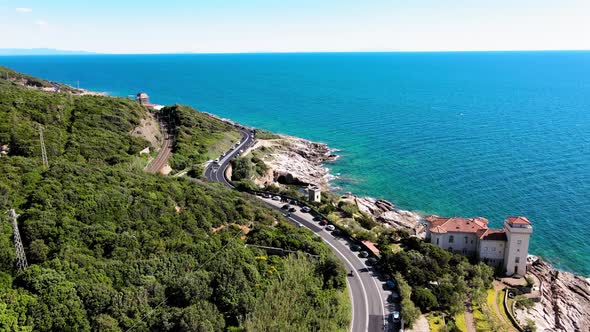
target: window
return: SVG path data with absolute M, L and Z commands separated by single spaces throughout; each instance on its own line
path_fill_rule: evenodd
M 520 249 L 517 249 L 517 252 L 520 252 Z
M 436 240 L 436 244 L 439 245 L 439 240 L 441 239 L 437 238 Z
M 496 251 L 496 247 L 492 247 L 492 251 L 495 252 Z
M 522 240 L 517 240 L 517 245 L 521 245 L 522 244 Z
M 501 252 L 503 251 L 499 250 L 499 254 L 503 253 Z
M 473 244 L 473 240 L 471 240 L 471 244 Z
M 515 257 L 515 262 L 517 265 L 520 261 L 520 257 Z
M 468 238 L 466 235 L 464 238 L 465 240 L 465 244 L 469 243 L 468 242 Z
M 448 250 L 450 252 L 454 251 L 453 250 L 452 247 L 449 247 Z
M 454 236 L 452 235 L 450 235 L 449 240 L 448 242 L 451 243 L 455 242 L 454 241 Z

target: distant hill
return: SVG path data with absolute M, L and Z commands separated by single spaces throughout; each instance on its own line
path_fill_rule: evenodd
M 72 50 L 63 50 L 47 48 L 33 48 L 29 49 L 9 48 L 0 48 L 0 56 L 28 55 L 83 55 L 98 54 L 92 52 Z

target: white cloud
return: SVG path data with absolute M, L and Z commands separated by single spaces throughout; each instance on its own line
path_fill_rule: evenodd
M 28 13 L 32 12 L 32 8 L 20 7 L 18 8 L 16 8 L 16 12 L 23 13 Z
M 42 20 L 39 20 L 35 22 L 35 24 L 41 27 L 46 26 L 48 23 L 47 22 Z

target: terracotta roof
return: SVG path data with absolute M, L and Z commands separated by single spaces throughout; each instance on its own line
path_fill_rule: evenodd
M 374 255 L 378 256 L 380 255 L 380 251 L 375 246 L 372 242 L 368 241 L 364 240 L 366 241 L 362 241 L 362 242 Z
M 509 216 L 507 219 L 509 223 L 513 224 L 530 225 L 531 225 L 531 223 L 526 217 L 522 216 Z
M 501 229 L 488 229 L 482 234 L 478 237 L 482 240 L 501 241 L 507 241 L 506 233 L 505 230 Z
M 429 216 L 425 218 L 430 224 L 429 231 L 433 233 L 462 232 L 460 233 L 478 233 L 487 230 L 488 220 L 482 217 L 468 218 L 454 217 L 450 218 L 435 216 Z

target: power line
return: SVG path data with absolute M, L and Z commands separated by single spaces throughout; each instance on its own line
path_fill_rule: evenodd
M 38 125 L 39 135 L 40 139 L 41 149 L 42 159 L 44 167 L 48 168 L 48 161 L 47 154 L 44 141 L 43 131 L 43 127 L 40 125 Z
M 244 233 L 240 230 L 221 248 L 213 254 L 206 260 L 202 263 L 194 270 L 192 271 L 197 271 L 204 267 L 206 265 L 215 258 L 218 253 L 222 251 L 232 242 L 240 235 Z M 147 318 L 152 315 L 152 313 L 160 307 L 165 303 L 166 303 L 169 298 L 170 297 L 165 297 L 165 298 L 146 314 L 138 321 L 132 325 L 129 329 L 126 330 L 126 332 L 132 331 L 139 323 L 144 321 Z
M 13 233 L 16 255 L 16 267 L 19 272 L 25 270 L 28 266 L 25 253 L 20 234 L 18 227 L 17 221 L 19 214 L 18 216 L 13 208 L 8 211 L 9 215 L 9 218 L 12 224 L 13 228 Z

